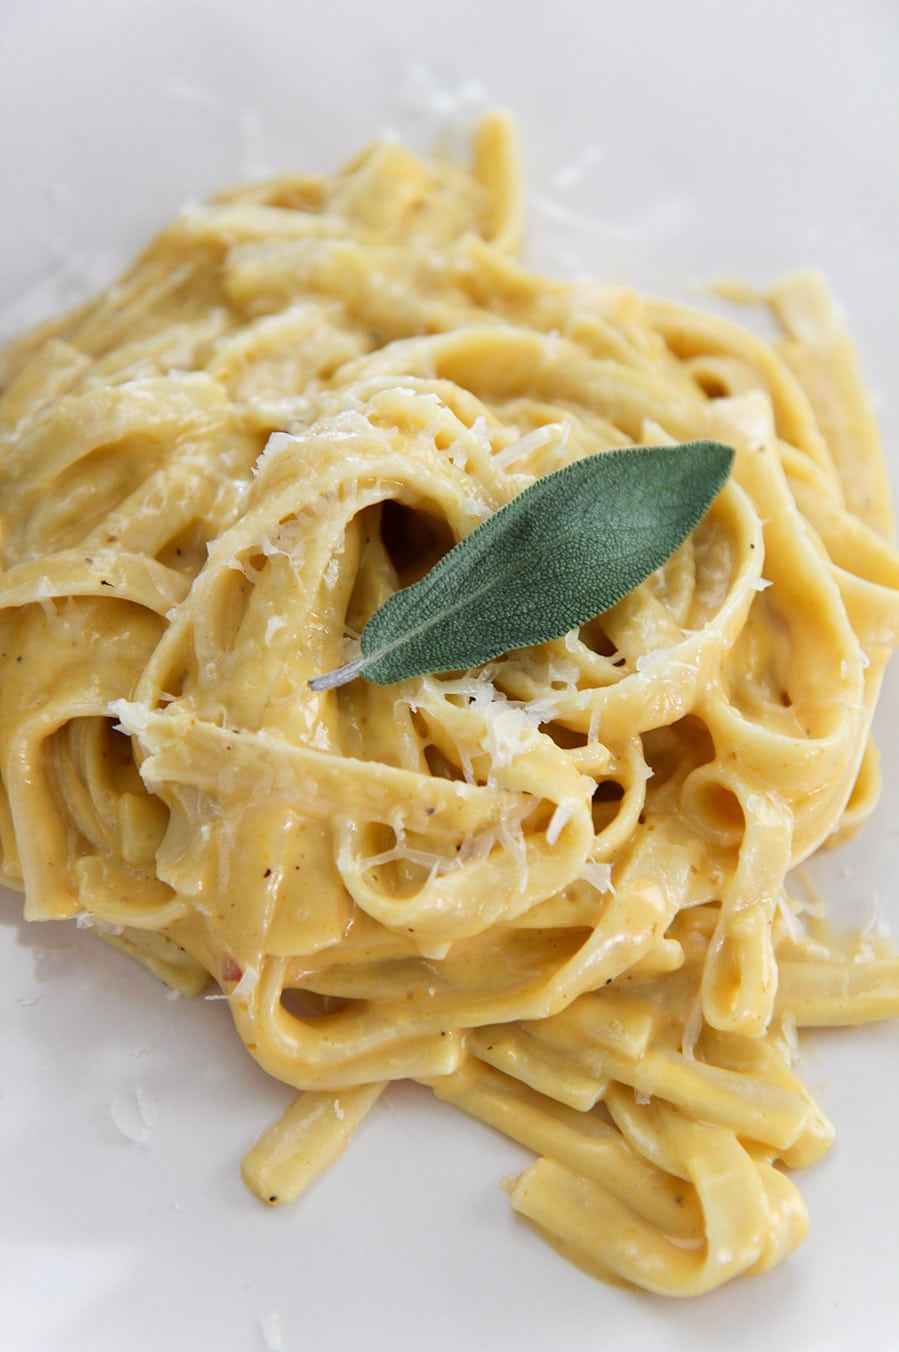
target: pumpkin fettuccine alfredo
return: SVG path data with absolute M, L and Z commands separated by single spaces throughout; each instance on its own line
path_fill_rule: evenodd
M 772 1265 L 802 1241 L 808 1219 L 791 1174 L 826 1151 L 833 1131 L 794 1070 L 797 1026 L 859 1023 L 899 1013 L 899 962 L 876 933 L 841 939 L 784 881 L 795 864 L 856 830 L 873 807 L 880 781 L 869 727 L 889 650 L 899 636 L 899 578 L 886 475 L 853 350 L 818 275 L 792 276 L 764 297 L 781 330 L 772 341 L 730 321 L 625 289 L 550 281 L 519 264 L 520 193 L 510 121 L 492 114 L 475 131 L 472 168 L 422 162 L 396 143 L 376 144 L 334 176 L 281 176 L 184 211 L 110 290 L 7 348 L 2 367 L 0 738 L 2 881 L 23 891 L 29 920 L 75 918 L 186 995 L 217 983 L 250 1054 L 300 1095 L 243 1162 L 248 1187 L 271 1204 L 290 1200 L 337 1155 L 390 1081 L 408 1077 L 531 1148 L 537 1160 L 508 1186 L 512 1205 L 569 1258 L 592 1273 L 676 1296 Z M 588 456 L 707 440 L 734 449 L 733 470 L 698 527 L 632 591 L 560 636 L 503 652 L 476 666 L 324 688 L 315 679 L 350 662 L 369 617 L 538 479 Z

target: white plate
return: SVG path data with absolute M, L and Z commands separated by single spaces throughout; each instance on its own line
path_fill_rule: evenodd
M 895 77 L 899 16 L 894 0 L 741 0 L 725 4 L 688 0 L 491 5 L 485 0 L 385 0 L 384 4 L 211 0 L 33 0 L 4 6 L 0 70 L 4 263 L 0 299 L 7 332 L 103 283 L 185 200 L 272 168 L 330 169 L 388 126 L 423 150 L 445 129 L 447 105 L 464 112 L 493 101 L 515 109 L 521 121 L 532 208 L 531 257 L 550 270 L 582 271 L 700 300 L 699 284 L 727 272 L 762 282 L 806 261 L 825 267 L 846 307 L 875 392 L 895 469 L 899 418 L 896 298 L 899 294 L 899 99 Z M 812 1212 L 809 1241 L 783 1266 L 688 1305 L 609 1289 L 572 1270 L 510 1214 L 499 1181 L 526 1158 L 518 1148 L 405 1085 L 380 1103 L 345 1158 L 295 1207 L 269 1213 L 241 1188 L 239 1157 L 287 1098 L 240 1050 L 222 1003 L 171 1001 L 147 975 L 70 926 L 24 927 L 15 897 L 0 900 L 0 1305 L 4 1345 L 14 1352 L 181 1352 L 325 1349 L 592 1349 L 607 1343 L 642 1349 L 884 1349 L 899 1346 L 899 1172 L 896 1168 L 898 1031 L 895 1025 L 815 1038 L 804 1071 L 840 1132 L 832 1154 L 798 1180 Z M 825 889 L 870 914 L 879 899 L 895 922 L 899 846 L 895 824 L 899 684 L 893 677 L 878 722 L 888 761 L 885 800 L 862 842 L 817 871 Z

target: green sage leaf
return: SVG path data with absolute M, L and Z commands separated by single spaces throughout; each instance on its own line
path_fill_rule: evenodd
M 510 650 L 555 639 L 611 607 L 671 557 L 703 517 L 730 473 L 735 452 L 720 443 L 703 440 L 670 446 L 632 447 L 601 452 L 574 462 L 535 481 L 450 550 L 422 579 L 392 595 L 372 616 L 361 635 L 361 655 L 343 668 L 314 678 L 309 684 L 316 690 L 332 688 L 360 675 L 377 684 L 390 684 L 412 676 L 475 667 Z

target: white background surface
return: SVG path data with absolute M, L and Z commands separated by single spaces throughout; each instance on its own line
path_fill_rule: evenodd
M 378 132 L 392 127 L 423 152 L 446 130 L 446 104 L 465 114 L 494 101 L 519 115 L 530 194 L 532 259 L 551 271 L 584 272 L 702 301 L 701 284 L 726 272 L 762 282 L 807 261 L 824 266 L 846 308 L 877 398 L 895 479 L 899 479 L 899 7 L 891 0 L 646 0 L 499 4 L 486 0 L 308 4 L 276 0 L 0 0 L 0 308 L 6 333 L 102 284 L 184 201 L 270 169 L 332 169 Z M 24 927 L 16 898 L 0 894 L 0 1341 L 11 1352 L 299 1352 L 299 1348 L 500 1352 L 616 1346 L 737 1352 L 899 1347 L 898 1029 L 893 1026 L 816 1037 L 805 1056 L 805 1078 L 839 1128 L 834 1151 L 799 1180 L 811 1212 L 811 1237 L 777 1270 L 686 1305 L 607 1288 L 571 1269 L 511 1215 L 499 1182 L 528 1158 L 518 1148 L 406 1085 L 380 1103 L 346 1156 L 297 1206 L 270 1213 L 242 1190 L 238 1159 L 288 1098 L 245 1057 L 221 1003 L 171 1001 L 148 975 L 70 926 Z M 888 762 L 884 802 L 862 841 L 815 871 L 819 882 L 869 920 L 879 904 L 896 925 L 899 682 L 893 674 L 878 722 Z

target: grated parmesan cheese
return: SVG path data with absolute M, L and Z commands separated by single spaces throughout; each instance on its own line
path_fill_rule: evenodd
M 560 423 L 554 423 L 535 428 L 507 446 L 501 451 L 496 453 L 493 458 L 494 463 L 504 468 L 528 455 L 533 451 L 540 449 L 558 439 L 567 442 L 568 430 L 567 426 Z
M 552 183 L 555 188 L 561 191 L 568 191 L 584 180 L 593 168 L 597 166 L 604 158 L 604 151 L 594 143 L 588 143 L 573 160 L 561 166 L 553 175 Z
M 142 702 L 117 699 L 109 703 L 107 710 L 109 716 L 116 718 L 115 730 L 128 735 L 140 737 L 146 730 L 152 711 L 148 705 Z
M 572 816 L 574 808 L 571 802 L 566 800 L 558 804 L 546 829 L 545 835 L 549 845 L 555 845 L 563 829 Z
M 151 1128 L 156 1119 L 157 1112 L 155 1100 L 142 1088 L 137 1088 L 133 1094 L 120 1093 L 115 1095 L 110 1106 L 110 1115 L 114 1124 L 122 1136 L 131 1143 L 142 1145 L 146 1143 L 149 1138 Z
M 285 1344 L 283 1338 L 280 1316 L 277 1312 L 270 1312 L 261 1316 L 259 1321 L 265 1352 L 285 1352 Z
M 797 944 L 802 943 L 805 936 L 803 927 L 798 917 L 790 904 L 789 899 L 782 894 L 777 897 L 775 911 L 782 921 L 791 940 Z
M 251 995 L 254 991 L 259 979 L 259 971 L 250 964 L 246 964 L 239 981 L 232 992 L 232 997 L 236 996 L 242 997 Z
M 120 935 L 123 931 L 123 927 L 109 922 L 98 916 L 86 911 L 81 911 L 75 917 L 75 924 L 77 929 L 95 929 L 113 935 Z
M 579 877 L 590 885 L 598 892 L 603 894 L 608 893 L 614 894 L 615 890 L 611 880 L 612 870 L 610 863 L 587 860 L 582 867 Z

